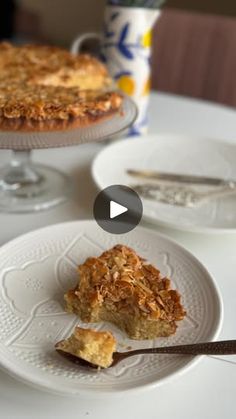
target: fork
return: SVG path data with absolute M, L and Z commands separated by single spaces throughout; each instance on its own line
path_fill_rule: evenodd
M 134 190 L 141 196 L 147 199 L 161 202 L 166 204 L 190 208 L 194 207 L 198 204 L 200 204 L 211 199 L 217 198 L 230 195 L 236 193 L 236 189 L 230 183 L 226 186 L 214 188 L 213 190 L 199 191 L 195 189 L 188 186 L 170 185 L 165 184 L 143 183 L 145 184 L 129 185 Z
M 142 355 L 151 354 L 167 354 L 190 355 L 194 356 L 201 355 L 231 355 L 236 354 L 236 340 L 228 340 L 224 341 L 208 342 L 202 343 L 188 344 L 173 346 L 167 346 L 155 348 L 141 349 L 134 350 L 125 352 L 113 352 L 113 360 L 109 368 L 114 366 L 126 359 L 130 357 L 142 354 Z M 91 363 L 74 355 L 68 353 L 60 349 L 56 349 L 58 353 L 70 361 L 76 364 L 94 368 L 98 368 L 98 366 Z

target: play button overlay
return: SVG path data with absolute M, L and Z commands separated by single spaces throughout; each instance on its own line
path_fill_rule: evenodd
M 121 234 L 126 233 L 134 229 L 139 223 L 142 217 L 143 208 L 141 200 L 136 192 L 127 186 L 121 185 L 112 185 L 102 190 L 96 197 L 93 210 L 95 219 L 102 229 L 112 234 Z

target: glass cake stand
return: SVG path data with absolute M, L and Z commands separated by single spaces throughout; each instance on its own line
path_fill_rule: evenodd
M 31 161 L 31 150 L 38 149 L 58 147 L 64 147 L 83 144 L 89 142 L 100 141 L 108 139 L 120 133 L 130 127 L 137 117 L 137 109 L 135 104 L 126 96 L 122 106 L 122 112 L 115 114 L 110 118 L 104 121 L 92 124 L 88 127 L 74 129 L 61 131 L 37 132 L 0 131 L 0 149 L 9 149 L 13 151 L 12 159 L 6 166 L 0 167 L 0 211 L 5 212 L 30 212 L 48 209 L 65 201 L 68 197 L 71 187 L 71 181 L 66 175 L 56 169 L 35 163 Z

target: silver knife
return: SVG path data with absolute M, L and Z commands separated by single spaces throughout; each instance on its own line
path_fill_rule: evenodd
M 194 184 L 214 186 L 227 186 L 233 189 L 236 187 L 236 180 L 230 180 L 225 179 L 194 175 L 178 174 L 163 172 L 140 170 L 129 169 L 126 171 L 128 175 L 145 179 L 150 179 L 160 181 L 158 180 L 169 182 L 174 182 Z

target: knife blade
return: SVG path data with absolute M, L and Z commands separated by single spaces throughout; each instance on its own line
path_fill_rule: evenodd
M 228 186 L 232 188 L 236 187 L 236 180 L 217 178 L 195 175 L 179 174 L 163 172 L 152 171 L 140 170 L 128 169 L 126 171 L 128 175 L 145 179 L 150 179 L 160 181 L 184 183 L 193 184 L 205 185 L 214 186 Z

